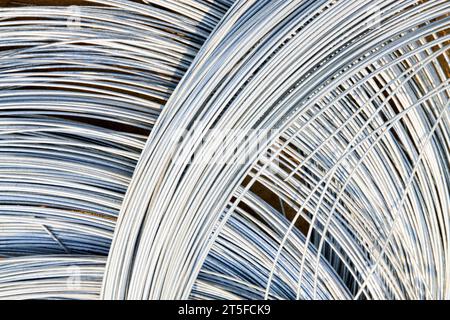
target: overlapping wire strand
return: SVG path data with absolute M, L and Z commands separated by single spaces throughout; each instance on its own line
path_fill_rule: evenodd
M 40 278 L 47 289 L 46 266 L 61 268 L 94 255 L 109 255 L 106 265 L 94 270 L 104 273 L 101 291 L 97 280 L 87 280 L 86 295 L 69 290 L 60 297 L 128 299 L 450 299 L 450 258 L 450 119 L 449 88 L 450 4 L 445 0 L 279 1 L 196 1 L 149 1 L 145 3 L 117 0 L 81 7 L 80 19 L 67 24 L 74 13 L 66 7 L 0 8 L 0 159 L 0 254 L 6 257 L 5 281 L 19 288 L 22 277 L 15 274 L 28 259 L 41 262 L 26 265 L 36 271 L 23 281 Z M 54 285 L 56 290 L 66 278 L 64 271 Z M 31 293 L 25 290 L 20 297 L 29 298 Z M 56 297 L 42 292 L 38 297 Z

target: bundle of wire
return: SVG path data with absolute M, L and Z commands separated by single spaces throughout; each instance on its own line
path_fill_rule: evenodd
M 4 261 L 0 261 L 0 299 L 97 299 L 99 298 L 105 263 L 105 258 L 100 256 L 93 256 L 85 255 L 81 256 L 71 255 L 50 255 L 48 256 L 35 256 L 11 258 Z
M 163 106 L 218 18 L 220 11 L 205 5 L 199 9 L 210 13 L 193 15 L 189 20 L 182 12 L 192 4 L 176 4 L 181 14 L 175 15 L 169 8 L 165 10 L 126 1 L 95 1 L 106 6 L 87 6 L 76 9 L 61 7 L 25 7 L 1 9 L 0 98 L 0 173 L 1 177 L 0 208 L 1 231 L 0 253 L 8 256 L 57 253 L 107 254 L 121 201 L 146 138 Z M 81 15 L 74 18 L 74 13 Z
M 0 9 L 0 224 L 0 298 L 195 299 L 450 299 L 450 118 L 449 89 L 450 3 L 445 0 L 308 0 L 166 1 L 112 1 L 90 1 L 94 5 L 75 7 L 14 7 Z M 74 279 L 69 266 L 80 267 L 81 286 L 61 288 Z

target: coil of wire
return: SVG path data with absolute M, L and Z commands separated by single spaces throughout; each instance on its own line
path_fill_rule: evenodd
M 0 7 L 0 256 L 0 297 L 144 299 L 449 299 L 450 189 L 450 117 L 449 90 L 450 2 L 443 0 L 320 0 L 154 1 L 96 0 L 83 7 Z M 67 268 L 80 266 L 81 286 L 61 288 L 74 278 Z M 56 279 L 47 277 L 49 271 L 58 270 Z M 34 291 L 32 286 L 35 282 L 43 285 Z M 25 276 L 18 270 L 28 268 Z

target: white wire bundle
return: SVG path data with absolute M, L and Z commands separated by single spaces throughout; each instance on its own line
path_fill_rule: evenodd
M 217 299 L 450 299 L 450 120 L 449 109 L 450 3 L 445 0 L 239 0 L 229 9 L 232 1 L 156 0 L 152 1 L 94 0 L 91 7 L 0 7 L 0 255 L 6 257 L 0 261 L 0 298 Z M 70 286 L 75 266 L 80 286 Z M 106 255 L 113 240 L 106 267 L 100 255 Z M 101 294 L 98 283 L 105 269 Z
M 196 297 L 247 297 L 245 291 L 266 297 L 323 298 L 450 298 L 448 249 L 449 241 L 449 88 L 444 69 L 448 64 L 449 2 L 436 0 L 423 1 L 238 1 L 222 20 L 169 100 L 142 154 L 121 209 L 104 281 L 103 297 L 118 299 L 188 299 L 193 289 Z M 255 233 L 247 240 L 236 238 L 226 226 L 238 214 L 262 220 L 271 233 L 270 248 L 263 248 Z M 250 208 L 238 210 L 251 196 L 250 190 L 257 182 L 281 199 L 280 211 L 262 199 L 252 200 Z M 254 131 L 270 129 L 268 142 L 258 145 L 244 162 L 234 161 L 246 154 L 246 140 Z M 241 264 L 230 252 L 236 247 L 255 247 L 264 252 L 265 266 L 250 251 L 240 250 Z M 218 139 L 212 132 L 225 132 L 240 130 L 238 141 Z M 272 213 L 275 209 L 282 213 L 285 203 L 291 213 L 289 225 Z M 303 237 L 292 232 L 300 218 L 306 226 Z M 220 261 L 221 268 L 213 275 L 207 260 Z M 173 139 L 180 128 L 191 133 L 188 139 Z M 258 267 L 262 274 L 252 282 L 244 277 L 256 273 Z M 233 284 L 219 286 L 230 273 Z M 323 273 L 336 280 L 327 286 Z M 208 161 L 192 162 L 193 157 L 208 157 Z M 264 218 L 272 214 L 276 220 L 270 224 Z M 254 221 L 246 227 L 254 231 L 258 224 Z M 221 239 L 231 239 L 219 248 Z M 224 155 L 223 149 L 236 151 Z
M 152 5 L 121 0 L 108 1 L 92 1 L 93 6 L 71 7 L 24 7 L 0 8 L 0 224 L 0 254 L 12 256 L 17 255 L 63 253 L 107 254 L 120 204 L 146 137 L 165 103 L 199 48 L 226 8 L 226 1 L 206 2 L 189 1 L 183 2 L 154 1 Z
M 50 255 L 52 256 L 32 256 L 7 259 L 4 261 L 0 260 L 0 299 L 98 299 L 100 292 L 106 258 L 98 256 Z

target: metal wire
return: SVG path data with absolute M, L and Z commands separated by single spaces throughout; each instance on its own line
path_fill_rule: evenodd
M 7 256 L 60 253 L 107 255 L 121 202 L 144 142 L 165 103 L 203 42 L 226 9 L 227 1 L 204 2 L 190 1 L 154 1 L 150 4 L 120 0 L 110 1 L 91 1 L 93 6 L 65 7 L 24 7 L 0 8 L 0 224 L 0 253 Z
M 191 0 L 113 1 L 91 0 L 89 6 L 0 8 L 0 299 L 450 299 L 450 116 L 449 89 L 450 3 L 445 0 L 237 0 Z
M 143 151 L 122 206 L 107 266 L 102 297 L 118 299 L 245 298 L 366 298 L 373 299 L 450 298 L 448 282 L 449 206 L 449 129 L 448 37 L 450 4 L 446 1 L 239 1 L 232 7 L 196 57 L 190 69 L 170 98 Z M 253 131 L 269 129 L 267 141 L 251 147 L 254 152 L 245 154 Z M 219 140 L 212 132 L 227 132 L 238 129 L 241 134 L 237 139 Z M 259 187 L 277 200 L 253 199 L 252 188 Z M 255 217 L 236 231 L 239 215 Z M 265 243 L 260 230 L 260 223 L 271 230 Z M 188 139 L 178 139 L 177 132 L 180 128 L 190 134 Z M 207 161 L 192 162 L 193 157 L 209 157 Z M 276 221 L 269 224 L 267 217 L 272 215 Z M 224 155 L 223 149 L 236 151 Z
M 50 256 L 34 256 L 11 258 L 0 261 L 0 299 L 12 299 L 16 300 L 31 299 L 98 299 L 100 292 L 105 263 L 105 257 L 96 256 L 52 255 Z

